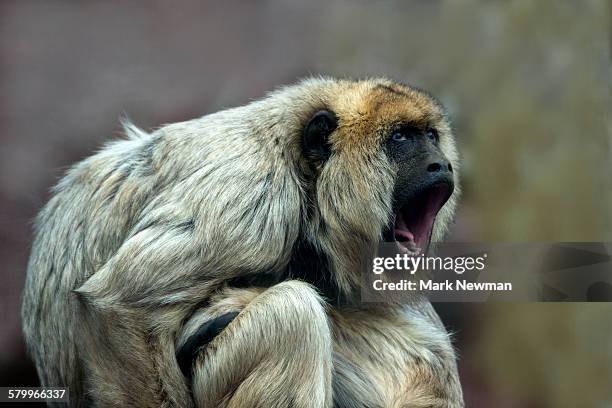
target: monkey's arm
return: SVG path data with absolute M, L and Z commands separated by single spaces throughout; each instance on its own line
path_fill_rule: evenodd
M 305 408 L 331 406 L 332 341 L 327 316 L 320 297 L 310 285 L 297 281 L 286 281 L 261 292 L 239 312 L 222 313 L 233 309 L 227 304 L 213 312 L 217 317 L 194 328 L 189 321 L 179 340 L 179 360 L 191 361 L 191 388 L 197 407 L 288 407 Z M 198 340 L 210 341 L 197 351 L 194 359 L 190 360 L 192 350 L 197 348 Z

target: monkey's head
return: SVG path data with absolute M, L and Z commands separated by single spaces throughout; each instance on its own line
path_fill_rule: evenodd
M 313 168 L 315 176 L 316 201 L 320 216 L 317 226 L 323 249 L 336 261 L 335 273 L 340 287 L 354 284 L 354 261 L 381 241 L 396 242 L 400 251 L 412 253 L 425 252 L 430 242 L 441 239 L 453 214 L 458 193 L 458 156 L 450 125 L 442 106 L 427 93 L 409 86 L 385 80 L 367 80 L 358 82 L 335 82 L 325 89 L 322 100 L 324 106 L 310 115 L 303 129 L 303 151 Z

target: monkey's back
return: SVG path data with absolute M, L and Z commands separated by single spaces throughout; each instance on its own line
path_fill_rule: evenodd
M 80 334 L 79 300 L 72 291 L 85 281 L 120 245 L 126 234 L 137 207 L 145 198 L 142 188 L 129 187 L 130 183 L 136 183 L 134 169 L 139 166 L 138 154 L 146 149 L 147 139 L 134 137 L 129 140 L 123 140 L 111 144 L 95 155 L 74 166 L 53 190 L 52 198 L 39 214 L 35 223 L 34 239 L 29 260 L 22 307 L 23 329 L 28 349 L 36 364 L 42 386 L 68 386 L 72 393 L 80 394 L 82 384 L 79 351 L 76 340 Z
M 265 145 L 278 146 L 278 141 L 258 139 L 252 129 L 263 126 L 282 137 L 286 130 L 275 124 L 274 111 L 260 101 L 245 106 L 223 111 L 186 122 L 166 126 L 149 135 L 128 124 L 126 128 L 128 139 L 111 142 L 95 154 L 72 167 L 52 191 L 52 197 L 37 216 L 22 305 L 23 329 L 29 352 L 35 363 L 43 386 L 69 386 L 71 395 L 82 396 L 85 378 L 80 345 L 91 334 L 85 323 L 84 306 L 75 291 L 107 263 L 125 242 L 147 233 L 170 232 L 170 237 L 150 243 L 151 252 L 186 265 L 183 271 L 177 265 L 172 287 L 160 287 L 157 293 L 141 292 L 138 287 L 131 288 L 133 294 L 153 302 L 189 286 L 192 281 L 181 279 L 181 274 L 193 276 L 193 269 L 225 271 L 210 265 L 225 259 L 228 270 L 242 268 L 275 270 L 286 263 L 291 243 L 297 235 L 300 222 L 301 190 L 293 169 L 283 163 L 283 155 Z M 246 230 L 224 230 L 223 226 L 250 215 L 243 212 L 246 207 L 256 215 Z M 172 244 L 185 249 L 183 259 L 177 259 Z M 168 269 L 160 268 L 147 272 L 168 274 Z M 289 227 L 277 232 L 275 221 Z M 202 245 L 210 249 L 205 254 L 201 250 Z M 278 114 L 285 115 L 284 108 Z

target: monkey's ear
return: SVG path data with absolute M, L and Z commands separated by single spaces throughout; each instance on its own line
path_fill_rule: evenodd
M 337 128 L 337 120 L 336 116 L 333 112 L 326 110 L 322 110 L 315 113 L 304 128 L 303 143 L 304 151 L 306 155 L 314 159 L 325 160 L 329 157 L 331 153 L 329 141 L 329 135 Z

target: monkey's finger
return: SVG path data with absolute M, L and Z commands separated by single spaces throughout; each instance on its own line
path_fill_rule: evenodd
M 225 328 L 238 314 L 238 312 L 231 312 L 220 316 L 201 325 L 194 334 L 190 336 L 187 340 L 178 350 L 176 355 L 177 361 L 182 372 L 190 381 L 192 377 L 193 363 L 200 350 L 205 347 L 217 336 L 222 332 Z

